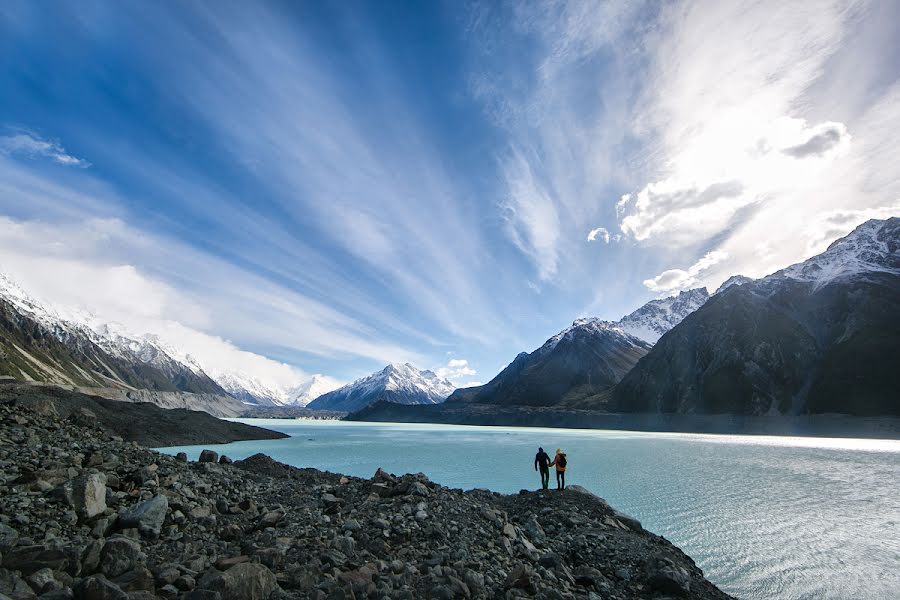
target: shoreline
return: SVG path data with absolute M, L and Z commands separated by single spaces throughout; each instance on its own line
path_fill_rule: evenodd
M 93 423 L 50 415 L 3 402 L 0 406 L 0 460 L 3 464 L 0 533 L 0 592 L 13 589 L 22 598 L 57 590 L 61 597 L 90 598 L 206 598 L 215 593 L 223 600 L 273 600 L 381 597 L 396 598 L 436 598 L 555 597 L 564 599 L 678 597 L 723 600 L 730 597 L 705 579 L 693 560 L 665 539 L 647 531 L 636 520 L 613 509 L 603 499 L 575 488 L 562 492 L 530 492 L 506 495 L 488 491 L 451 489 L 437 484 L 421 474 L 396 476 L 379 470 L 369 479 L 285 466 L 260 453 L 233 464 L 207 452 L 203 462 L 190 462 L 121 440 Z

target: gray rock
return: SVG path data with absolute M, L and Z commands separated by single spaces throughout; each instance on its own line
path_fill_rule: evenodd
M 136 541 L 122 536 L 116 536 L 106 541 L 101 552 L 99 568 L 102 573 L 108 577 L 115 578 L 131 570 L 142 562 L 144 557 L 140 544 Z
M 267 512 L 259 519 L 257 526 L 258 529 L 264 529 L 268 527 L 273 527 L 285 517 L 285 511 L 280 509 Z
M 18 532 L 4 523 L 0 522 L 0 553 L 5 553 L 15 546 L 19 537 Z
M 533 578 L 534 574 L 531 568 L 525 564 L 519 564 L 510 571 L 507 575 L 504 582 L 504 587 L 508 589 L 515 588 L 524 590 L 530 593 L 535 593 L 535 588 Z
M 44 568 L 48 568 L 54 571 L 65 571 L 71 574 L 77 573 L 80 568 L 80 557 L 76 548 L 66 547 L 54 544 L 42 544 L 38 545 L 16 546 L 3 556 L 3 568 L 20 571 L 24 577 Z
M 126 592 L 150 591 L 154 591 L 154 579 L 152 574 L 147 568 L 142 565 L 138 565 L 129 571 L 113 579 L 113 582 Z
M 675 565 L 668 565 L 662 567 L 650 577 L 650 584 L 652 588 L 664 593 L 686 596 L 690 594 L 691 582 L 690 576 L 686 570 Z
M 274 574 L 263 565 L 251 563 L 241 563 L 224 572 L 217 572 L 203 578 L 200 585 L 205 589 L 220 593 L 222 600 L 267 600 L 278 587 Z
M 204 463 L 217 463 L 219 456 L 217 452 L 210 450 L 206 449 L 201 452 L 199 458 L 199 462 Z
M 36 597 L 28 583 L 11 570 L 5 569 L 0 569 L 0 598 L 5 597 L 15 600 L 29 600 Z
M 106 476 L 102 473 L 92 473 L 76 478 L 71 482 L 72 490 L 72 504 L 79 517 L 83 519 L 90 519 L 103 513 L 106 509 Z
M 138 504 L 119 514 L 119 523 L 121 528 L 137 528 L 141 535 L 155 538 L 159 536 L 168 508 L 168 501 L 165 495 L 158 495 L 149 500 Z
M 84 579 L 75 587 L 74 592 L 75 600 L 128 600 L 128 595 L 116 585 L 101 575 L 95 575 Z
M 26 578 L 26 581 L 35 593 L 42 594 L 60 589 L 63 587 L 56 579 L 52 570 L 45 567 L 33 573 Z

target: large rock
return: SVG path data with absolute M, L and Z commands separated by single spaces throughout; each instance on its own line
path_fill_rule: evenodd
M 74 596 L 75 600 L 128 600 L 128 595 L 119 587 L 101 575 L 86 577 L 74 588 Z
M 158 537 L 168 510 L 168 501 L 165 495 L 158 495 L 149 500 L 138 504 L 120 513 L 119 522 L 121 528 L 137 528 L 142 535 L 150 537 Z
M 77 478 L 71 482 L 72 488 L 72 504 L 81 519 L 90 519 L 103 513 L 106 509 L 106 475 L 102 473 L 91 473 Z
M 224 572 L 213 571 L 205 575 L 201 580 L 200 587 L 220 593 L 222 600 L 267 600 L 278 587 L 275 576 L 269 569 L 262 565 L 253 563 L 242 563 L 236 565 Z
M 106 492 L 107 476 L 102 473 L 89 473 L 65 482 L 53 490 L 52 497 L 74 508 L 78 517 L 84 520 L 90 519 L 106 511 Z
M 115 578 L 131 570 L 142 562 L 144 557 L 140 544 L 136 541 L 122 536 L 118 536 L 108 539 L 101 552 L 99 569 L 106 577 Z
M 218 460 L 218 454 L 214 451 L 206 449 L 202 451 L 199 457 L 199 462 L 204 463 L 216 463 Z
M 16 545 L 19 536 L 16 530 L 1 522 L 0 523 L 0 553 L 4 553 L 7 552 Z
M 64 571 L 70 574 L 76 574 L 80 567 L 80 557 L 77 549 L 53 544 L 39 544 L 35 545 L 18 546 L 3 555 L 3 568 L 20 571 L 24 577 L 44 568 L 48 568 L 54 571 Z

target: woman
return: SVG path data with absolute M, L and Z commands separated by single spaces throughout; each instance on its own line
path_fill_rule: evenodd
M 561 452 L 561 448 L 557 448 L 555 458 L 550 464 L 550 466 L 555 466 L 556 468 L 557 489 L 562 491 L 565 487 L 565 474 L 567 463 L 566 454 Z

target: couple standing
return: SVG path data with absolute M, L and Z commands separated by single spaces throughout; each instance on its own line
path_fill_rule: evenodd
M 549 481 L 549 468 L 554 465 L 556 468 L 557 490 L 561 490 L 565 488 L 565 474 L 567 463 L 566 454 L 561 451 L 561 449 L 557 448 L 555 458 L 551 461 L 549 455 L 544 452 L 543 448 L 539 448 L 535 458 L 535 471 L 540 470 L 543 490 L 548 489 Z

